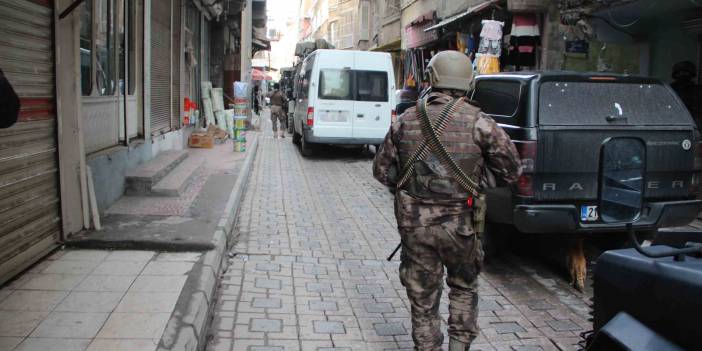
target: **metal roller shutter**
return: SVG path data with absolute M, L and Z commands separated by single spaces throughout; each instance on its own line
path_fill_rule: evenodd
M 182 8 L 180 0 L 171 0 L 172 12 L 172 66 L 172 97 L 171 102 L 172 106 L 171 113 L 171 129 L 179 129 L 180 127 L 182 104 L 181 97 L 183 95 L 181 83 L 181 63 L 183 54 L 183 50 L 181 49 L 182 21 Z
M 152 0 L 151 25 L 151 114 L 150 118 L 151 134 L 158 134 L 169 131 L 171 126 L 171 19 L 169 15 L 171 12 L 171 1 L 167 0 Z
M 20 97 L 22 106 L 19 122 L 7 129 L 0 129 L 0 285 L 42 257 L 57 245 L 60 239 L 60 209 L 58 176 L 53 45 L 53 3 L 45 0 L 46 5 L 40 5 L 36 2 L 21 0 L 0 0 L 0 66 Z

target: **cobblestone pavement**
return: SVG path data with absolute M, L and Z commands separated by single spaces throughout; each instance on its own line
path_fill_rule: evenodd
M 238 226 L 239 236 L 230 265 L 221 282 L 209 350 L 391 350 L 412 348 L 409 304 L 398 277 L 399 254 L 393 263 L 384 259 L 398 242 L 392 206 L 392 195 L 371 177 L 371 158 L 339 149 L 308 159 L 303 159 L 289 138 L 277 140 L 266 130 L 241 211 Z M 581 332 L 588 329 L 586 297 L 576 293 L 556 277 L 518 258 L 512 256 L 488 263 L 480 279 L 480 334 L 472 350 L 574 350 Z M 441 309 L 443 321 L 448 317 L 445 293 Z

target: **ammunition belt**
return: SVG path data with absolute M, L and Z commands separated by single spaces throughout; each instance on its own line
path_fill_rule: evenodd
M 426 137 L 422 141 L 419 146 L 406 162 L 403 167 L 401 177 L 396 186 L 398 190 L 403 187 L 415 173 L 415 163 L 427 157 L 431 149 L 430 144 Z M 462 99 L 458 98 L 453 100 L 447 104 L 440 114 L 439 118 L 435 124 L 431 128 L 436 131 L 437 134 L 442 134 L 445 129 L 453 118 L 455 111 L 459 104 L 457 103 Z M 417 102 L 417 112 L 424 108 L 424 114 L 426 115 L 425 105 L 426 103 L 426 98 L 425 98 Z

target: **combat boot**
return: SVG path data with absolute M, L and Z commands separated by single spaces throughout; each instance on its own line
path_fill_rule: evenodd
M 449 344 L 449 351 L 469 351 L 470 345 L 471 344 L 464 343 L 455 339 L 451 338 L 450 337 Z
M 281 129 L 279 137 L 281 138 L 285 138 L 285 132 L 286 131 L 282 130 Z

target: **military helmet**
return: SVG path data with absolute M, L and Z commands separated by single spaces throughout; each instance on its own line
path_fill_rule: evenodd
M 471 90 L 473 82 L 473 70 L 471 61 L 466 55 L 458 51 L 450 50 L 442 51 L 433 56 L 426 69 L 426 73 L 430 84 L 432 88 L 454 89 L 456 90 L 467 91 Z

